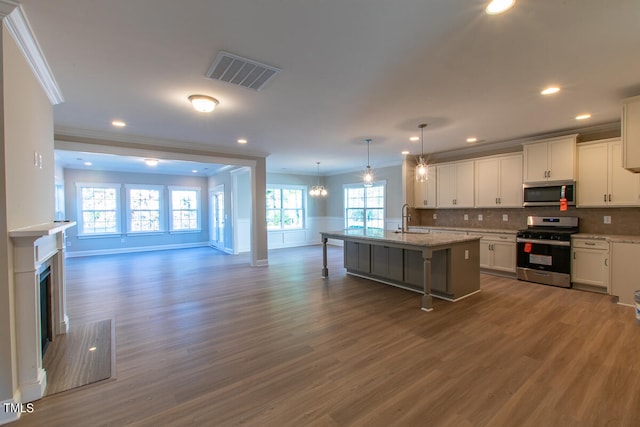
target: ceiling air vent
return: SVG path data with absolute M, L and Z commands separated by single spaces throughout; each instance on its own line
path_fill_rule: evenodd
M 262 89 L 280 70 L 280 69 L 222 51 L 220 51 L 207 72 L 206 77 L 258 91 Z

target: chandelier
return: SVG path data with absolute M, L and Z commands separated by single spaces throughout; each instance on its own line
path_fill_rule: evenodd
M 328 193 L 324 186 L 320 185 L 320 181 L 319 166 L 320 162 L 316 162 L 317 166 L 317 185 L 314 185 L 311 189 L 309 193 L 312 196 L 319 196 L 326 197 Z

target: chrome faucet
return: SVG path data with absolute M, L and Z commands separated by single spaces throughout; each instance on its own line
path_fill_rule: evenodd
M 411 206 L 406 203 L 402 205 L 401 213 L 402 217 L 402 232 L 408 232 L 408 225 L 411 220 L 411 216 L 410 212 Z

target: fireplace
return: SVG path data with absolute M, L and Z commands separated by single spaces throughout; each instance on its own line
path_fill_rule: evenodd
M 41 353 L 43 358 L 47 349 L 53 338 L 52 323 L 52 304 L 51 300 L 52 296 L 51 287 L 51 267 L 49 265 L 39 276 L 40 316 Z
M 46 389 L 46 373 L 42 365 L 42 359 L 48 341 L 53 341 L 57 335 L 66 334 L 69 322 L 66 311 L 65 266 L 64 262 L 65 234 L 66 229 L 76 225 L 72 222 L 43 224 L 15 230 L 9 232 L 13 245 L 14 290 L 15 300 L 15 322 L 18 371 L 18 395 L 23 403 L 41 399 Z

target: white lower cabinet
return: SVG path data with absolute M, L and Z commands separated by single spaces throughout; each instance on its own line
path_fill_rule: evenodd
M 610 293 L 619 297 L 619 303 L 627 305 L 634 305 L 634 291 L 640 289 L 640 243 L 614 242 L 611 243 L 611 280 Z
M 509 273 L 516 273 L 516 238 L 515 234 L 497 233 L 469 233 L 472 235 L 481 237 L 480 244 L 480 267 L 484 269 L 499 271 Z
M 574 238 L 572 242 L 571 280 L 574 288 L 605 293 L 610 293 L 609 286 L 610 280 L 610 253 L 608 241 L 588 239 Z

